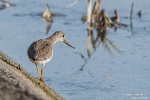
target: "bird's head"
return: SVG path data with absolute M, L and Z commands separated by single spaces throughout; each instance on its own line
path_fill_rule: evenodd
M 75 47 L 71 46 L 65 39 L 65 35 L 62 31 L 58 31 L 54 33 L 57 37 L 57 41 L 61 41 L 67 45 L 75 49 Z

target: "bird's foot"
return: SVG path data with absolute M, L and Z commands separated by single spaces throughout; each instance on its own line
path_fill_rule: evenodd
M 41 76 L 39 80 L 42 82 L 45 82 L 43 78 Z

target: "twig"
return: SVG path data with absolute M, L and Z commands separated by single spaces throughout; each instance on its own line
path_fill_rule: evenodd
M 80 1 L 81 0 L 77 0 L 72 3 L 66 6 L 66 8 L 68 8 L 74 5 Z

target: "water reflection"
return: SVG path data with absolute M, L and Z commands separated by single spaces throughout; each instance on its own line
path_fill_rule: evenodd
M 46 4 L 46 10 L 42 15 L 42 17 L 45 21 L 47 25 L 46 26 L 46 33 L 47 35 L 51 27 L 52 23 L 52 13 L 51 12 L 48 4 Z
M 121 50 L 114 45 L 112 41 L 107 38 L 108 32 L 108 28 L 114 28 L 112 27 L 117 28 L 119 26 L 127 26 L 127 25 L 119 23 L 120 22 L 120 18 L 118 13 L 116 9 L 115 10 L 115 14 L 116 14 L 115 16 L 110 18 L 106 13 L 104 9 L 101 9 L 100 5 L 101 1 L 96 1 L 93 8 L 92 12 L 88 11 L 91 9 L 91 1 L 89 0 L 88 3 L 88 10 L 87 14 L 88 12 L 87 19 L 84 15 L 82 18 L 85 21 L 86 18 L 88 23 L 87 36 L 87 52 L 88 58 L 84 58 L 86 57 L 81 53 L 79 52 L 75 54 L 79 54 L 80 56 L 84 61 L 84 63 L 79 70 L 82 71 L 83 71 L 83 70 L 85 66 L 86 65 L 93 54 L 100 45 L 101 44 L 103 45 L 110 54 L 112 54 L 112 49 L 113 49 L 118 52 L 118 53 L 122 55 L 122 54 Z M 94 32 L 96 31 L 96 36 L 94 36 Z
M 80 56 L 83 60 L 84 62 L 82 66 L 81 64 L 81 68 L 78 70 L 82 71 L 83 71 L 83 70 L 85 66 L 88 62 L 91 57 L 96 51 L 97 48 L 101 46 L 99 45 L 102 44 L 111 55 L 112 53 L 112 49 L 113 49 L 118 52 L 118 53 L 122 55 L 122 54 L 121 50 L 114 45 L 112 41 L 107 38 L 108 32 L 104 27 L 104 29 L 99 27 L 98 28 L 96 31 L 96 36 L 94 36 L 94 34 L 93 30 L 88 30 L 87 33 L 87 52 L 88 58 L 85 58 L 85 57 L 82 53 L 78 52 L 76 54 L 80 55 Z
M 65 17 L 65 15 L 64 14 L 52 13 L 51 12 L 50 8 L 48 4 L 46 4 L 46 9 L 44 13 L 40 12 L 36 13 L 38 12 L 34 12 L 25 14 L 26 13 L 13 14 L 13 16 L 22 17 L 26 16 L 30 16 L 34 18 L 35 17 L 39 16 L 43 18 L 43 19 L 46 23 L 46 34 L 48 34 L 51 28 L 53 21 L 53 17 Z
M 47 23 L 46 28 L 46 33 L 47 35 L 52 25 L 52 22 L 54 21 L 47 22 L 46 20 L 46 25 Z

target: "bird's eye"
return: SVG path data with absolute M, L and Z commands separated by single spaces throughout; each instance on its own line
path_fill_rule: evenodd
M 61 36 L 64 37 L 65 37 L 65 35 Z

